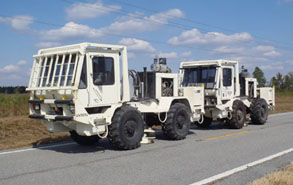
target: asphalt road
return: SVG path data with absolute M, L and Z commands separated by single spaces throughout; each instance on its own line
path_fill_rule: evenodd
M 141 185 L 146 184 L 191 184 L 224 172 L 291 148 L 293 147 L 293 113 L 270 116 L 266 125 L 250 125 L 240 130 L 235 130 L 229 129 L 215 122 L 210 129 L 198 129 L 195 125 L 186 139 L 179 141 L 168 141 L 161 132 L 157 132 L 157 138 L 154 144 L 144 145 L 138 149 L 130 151 L 117 151 L 112 149 L 108 144 L 107 140 L 102 140 L 98 145 L 91 147 L 82 147 L 72 143 L 66 143 L 61 146 L 45 146 L 41 148 L 23 148 L 14 150 L 0 151 L 0 184 L 7 185 L 49 185 L 56 184 L 60 185 L 65 184 L 137 184 Z M 263 165 L 268 165 L 270 161 L 272 166 L 283 164 L 293 161 L 293 152 L 264 163 L 218 181 L 219 184 L 230 184 L 247 184 L 251 178 L 236 177 L 242 174 L 249 176 L 255 174 L 255 171 Z M 253 174 L 248 172 L 252 170 Z

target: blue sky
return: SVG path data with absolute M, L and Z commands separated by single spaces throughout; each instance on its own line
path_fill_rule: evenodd
M 124 45 L 128 46 L 130 68 L 141 70 L 143 66 L 149 67 L 156 55 L 166 57 L 173 72 L 177 72 L 181 61 L 212 59 L 228 59 L 237 60 L 251 71 L 258 65 L 265 73 L 268 80 L 278 72 L 285 74 L 293 70 L 293 0 L 244 0 L 240 1 L 230 0 L 217 1 L 213 0 L 184 0 L 180 1 L 170 0 L 101 0 L 97 1 L 91 0 L 50 0 L 45 1 L 33 0 L 1 0 L 0 5 L 0 49 L 1 53 L 0 60 L 0 86 L 17 85 L 27 85 L 31 66 L 33 60 L 32 55 L 37 53 L 38 49 L 82 42 L 89 42 Z

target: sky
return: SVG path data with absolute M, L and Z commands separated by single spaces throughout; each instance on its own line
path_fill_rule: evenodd
M 168 64 L 173 72 L 178 72 L 180 62 L 213 59 L 220 59 L 237 60 L 252 73 L 256 66 L 260 67 L 268 80 L 278 72 L 285 74 L 293 70 L 293 0 L 217 0 L 97 0 L 42 0 L 0 0 L 0 86 L 21 85 L 27 85 L 29 80 L 30 72 L 33 61 L 33 56 L 40 49 L 84 42 L 124 45 L 128 46 L 129 69 L 142 70 L 144 66 L 148 67 L 152 64 L 154 56 L 166 57 Z

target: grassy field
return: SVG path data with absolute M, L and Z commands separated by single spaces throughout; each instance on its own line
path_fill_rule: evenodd
M 26 94 L 16 94 L 12 95 L 0 94 L 0 150 L 19 147 L 28 146 L 34 146 L 47 143 L 62 141 L 70 139 L 68 133 L 63 133 L 53 134 L 48 132 L 46 128 L 42 125 L 40 121 L 34 120 L 28 118 L 28 99 L 30 97 Z M 276 106 L 275 110 L 270 113 L 275 113 L 293 111 L 293 91 L 289 92 L 280 92 L 276 93 Z
M 0 94 L 0 150 L 19 147 L 28 146 L 36 146 L 40 144 L 44 144 L 61 141 L 69 140 L 69 133 L 49 133 L 45 127 L 39 120 L 33 120 L 28 118 L 28 102 L 29 96 L 26 94 L 16 94 L 12 95 Z
M 285 91 L 281 92 L 277 92 L 276 95 L 276 102 L 275 100 L 276 105 L 275 110 L 270 113 L 274 113 L 287 112 L 293 111 L 293 91 Z
M 252 185 L 292 185 L 293 183 L 293 163 L 279 171 L 275 172 L 272 173 L 267 175 L 262 178 L 258 179 L 251 183 L 249 184 Z

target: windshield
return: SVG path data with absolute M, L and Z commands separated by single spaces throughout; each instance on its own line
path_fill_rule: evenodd
M 208 88 L 214 88 L 215 83 L 216 67 L 214 66 L 210 66 L 208 67 L 204 67 L 190 68 L 186 68 L 184 69 L 184 73 L 183 86 L 200 86 L 201 84 L 205 84 L 205 87 Z

